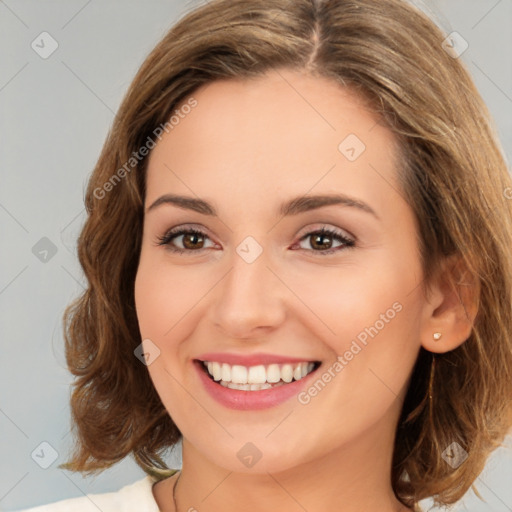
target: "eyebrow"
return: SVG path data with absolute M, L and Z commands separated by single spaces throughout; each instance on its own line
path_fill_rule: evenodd
M 362 211 L 370 214 L 380 220 L 378 214 L 366 203 L 358 199 L 342 194 L 323 194 L 325 195 L 305 196 L 296 197 L 280 205 L 279 214 L 285 216 L 295 215 L 327 206 L 334 205 L 341 205 L 358 209 Z M 202 199 L 178 195 L 166 194 L 157 199 L 146 209 L 146 213 L 164 204 L 171 204 L 183 209 L 195 211 L 202 214 L 210 216 L 218 216 L 217 212 L 213 205 Z

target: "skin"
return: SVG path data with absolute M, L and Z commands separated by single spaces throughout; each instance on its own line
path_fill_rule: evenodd
M 165 407 L 183 435 L 183 468 L 175 491 L 179 510 L 218 511 L 344 511 L 378 510 L 382 512 L 408 510 L 393 496 L 390 471 L 394 436 L 401 406 L 420 347 L 439 352 L 455 348 L 469 336 L 470 326 L 462 322 L 458 302 L 439 280 L 427 298 L 421 288 L 423 276 L 418 253 L 415 218 L 397 183 L 393 134 L 368 111 L 356 95 L 332 81 L 283 68 L 251 81 L 218 81 L 204 86 L 192 94 L 199 104 L 157 143 L 150 156 L 147 172 L 146 208 L 162 195 L 170 193 L 205 199 L 216 207 L 218 218 L 165 203 L 145 213 L 141 255 L 135 286 L 136 307 L 142 339 L 150 339 L 161 352 L 147 368 Z M 398 302 L 402 308 L 307 405 L 294 398 L 278 406 L 256 411 L 233 411 L 214 401 L 203 387 L 191 363 L 199 354 L 211 351 L 244 354 L 262 352 L 322 361 L 319 376 L 350 348 L 352 341 Z M 287 217 L 278 214 L 280 204 L 294 197 L 337 192 L 346 194 L 368 204 L 378 216 L 347 205 L 331 205 Z M 184 225 L 205 231 L 205 239 L 177 236 L 172 242 L 189 253 L 175 254 L 157 240 L 171 228 Z M 355 240 L 355 247 L 346 247 L 335 238 L 326 239 L 338 252 L 321 255 L 330 245 L 316 245 L 313 233 L 324 225 Z M 155 484 L 153 492 L 161 512 L 174 511 L 172 491 L 176 476 Z M 349 161 L 337 148 L 348 134 L 355 134 L 367 147 L 355 161 Z M 260 256 L 249 265 L 235 249 L 249 235 L 264 249 Z M 236 454 L 247 441 L 255 444 L 263 456 L 251 469 L 244 466 Z M 442 344 L 431 337 L 435 331 L 443 332 Z

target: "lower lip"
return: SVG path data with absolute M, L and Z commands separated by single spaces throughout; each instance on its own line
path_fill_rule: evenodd
M 295 381 L 269 389 L 253 391 L 245 391 L 228 388 L 221 385 L 209 377 L 205 370 L 202 362 L 194 361 L 194 364 L 199 374 L 199 376 L 207 392 L 219 403 L 229 408 L 239 410 L 260 410 L 276 406 L 284 402 L 297 395 L 305 386 L 316 372 L 315 370 L 299 380 Z

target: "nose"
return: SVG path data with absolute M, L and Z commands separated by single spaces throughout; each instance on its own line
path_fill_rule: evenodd
M 282 281 L 276 276 L 277 272 L 271 269 L 264 252 L 250 264 L 236 253 L 233 255 L 231 268 L 217 286 L 216 292 L 213 296 L 212 305 L 210 309 L 211 319 L 215 327 L 222 332 L 224 337 L 240 339 L 258 338 L 266 335 L 280 325 L 285 317 L 285 300 L 286 288 Z

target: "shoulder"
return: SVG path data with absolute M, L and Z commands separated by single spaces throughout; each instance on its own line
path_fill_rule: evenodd
M 160 512 L 152 492 L 152 486 L 157 480 L 156 478 L 148 475 L 142 479 L 126 486 L 115 492 L 96 494 L 89 494 L 81 497 L 68 499 L 45 505 L 23 510 L 18 512 L 68 512 L 72 510 L 74 512 L 98 512 L 99 509 L 103 512 Z

